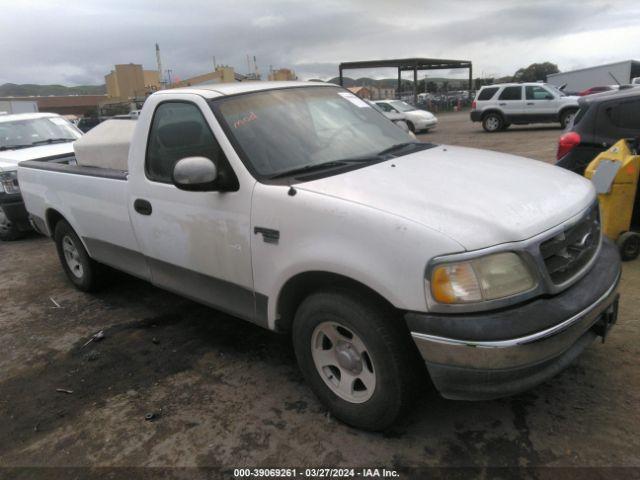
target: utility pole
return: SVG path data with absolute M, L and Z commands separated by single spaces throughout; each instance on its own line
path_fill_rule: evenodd
M 163 81 L 163 73 L 161 61 L 160 50 L 158 43 L 156 43 L 155 46 L 156 54 L 157 66 L 159 82 L 161 89 L 165 86 L 166 82 Z

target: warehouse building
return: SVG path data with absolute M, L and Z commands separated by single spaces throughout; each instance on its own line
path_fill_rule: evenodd
M 576 92 L 596 86 L 627 84 L 631 83 L 632 79 L 640 76 L 640 61 L 634 60 L 627 60 L 625 61 L 596 66 L 548 75 L 547 82 L 560 87 L 566 84 L 565 91 L 570 92 Z
M 144 70 L 142 65 L 130 63 L 115 65 L 114 69 L 109 74 L 105 76 L 107 95 L 111 101 L 125 101 L 133 98 L 144 97 L 151 92 L 159 89 L 160 85 L 160 80 L 158 70 Z

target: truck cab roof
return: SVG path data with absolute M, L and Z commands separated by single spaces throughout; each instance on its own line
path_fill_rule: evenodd
M 159 91 L 152 95 L 172 94 L 179 93 L 196 94 L 208 98 L 254 92 L 273 89 L 304 87 L 315 87 L 319 86 L 336 87 L 335 84 L 320 82 L 296 81 L 252 81 L 248 82 L 222 83 L 216 83 Z

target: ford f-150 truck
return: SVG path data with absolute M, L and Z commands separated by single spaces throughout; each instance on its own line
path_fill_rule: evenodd
M 385 429 L 404 411 L 427 371 L 442 396 L 454 399 L 487 399 L 513 394 L 547 380 L 576 358 L 598 335 L 604 337 L 616 319 L 620 262 L 616 248 L 601 235 L 597 199 L 591 182 L 568 171 L 541 162 L 494 152 L 418 142 L 366 103 L 344 89 L 329 84 L 298 82 L 258 82 L 207 86 L 156 92 L 147 99 L 137 122 L 127 121 L 115 127 L 113 143 L 97 129 L 76 142 L 76 165 L 34 161 L 21 162 L 18 176 L 28 210 L 38 230 L 54 238 L 63 269 L 77 289 L 95 289 L 103 263 L 266 328 L 290 334 L 301 371 L 316 394 L 337 418 L 360 428 Z

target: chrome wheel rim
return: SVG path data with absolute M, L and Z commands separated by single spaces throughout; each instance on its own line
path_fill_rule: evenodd
M 499 129 L 499 122 L 498 118 L 492 116 L 486 120 L 487 128 L 491 131 L 495 131 Z
M 62 246 L 65 259 L 67 265 L 74 276 L 78 278 L 82 278 L 83 274 L 83 267 L 80 258 L 79 252 L 75 245 L 74 241 L 68 236 L 64 236 L 62 242 Z
M 313 360 L 317 371 L 324 382 L 337 396 L 351 403 L 363 403 L 370 399 L 376 388 L 376 373 L 373 360 L 366 345 L 354 330 L 335 322 L 326 321 L 321 323 L 315 328 L 311 338 L 311 347 Z

